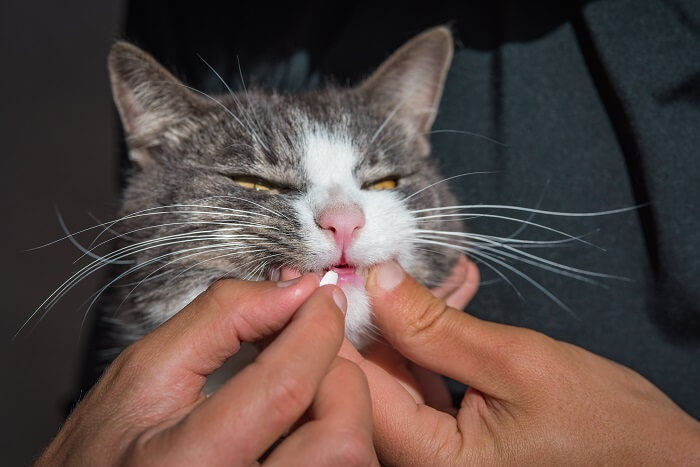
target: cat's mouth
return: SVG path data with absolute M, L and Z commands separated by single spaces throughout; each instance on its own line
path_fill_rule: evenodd
M 364 287 L 368 269 L 365 267 L 357 267 L 353 265 L 345 263 L 341 263 L 325 268 L 317 272 L 321 276 L 330 270 L 338 273 L 338 286 L 342 287 Z M 284 281 L 293 279 L 302 275 L 297 269 L 288 266 L 284 266 L 279 271 L 279 280 Z
M 323 271 L 324 275 L 330 269 L 338 274 L 338 285 L 342 287 L 344 285 L 351 285 L 364 287 L 367 274 L 367 268 L 357 268 L 351 265 L 343 263 L 341 264 L 335 265 Z

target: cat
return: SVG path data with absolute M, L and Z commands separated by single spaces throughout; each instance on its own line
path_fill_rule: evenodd
M 527 252 L 527 247 L 586 241 L 530 220 L 533 215 L 594 216 L 632 210 L 628 208 L 595 213 L 559 213 L 513 206 L 485 205 L 458 205 L 446 182 L 465 174 L 445 178 L 439 173 L 428 138 L 454 51 L 450 29 L 438 27 L 423 32 L 403 45 L 357 86 L 345 88 L 330 84 L 320 89 L 297 94 L 282 94 L 255 88 L 213 96 L 183 84 L 147 53 L 125 41 L 113 45 L 108 62 L 114 99 L 123 126 L 132 166 L 117 219 L 85 230 L 98 233 L 84 253 L 96 259 L 69 278 L 32 314 L 23 327 L 43 309 L 45 313 L 83 278 L 107 266 L 115 267 L 114 278 L 96 293 L 87 311 L 104 295 L 82 387 L 88 388 L 119 352 L 174 315 L 218 279 L 286 280 L 307 272 L 322 273 L 332 269 L 339 274 L 339 285 L 347 295 L 346 336 L 360 350 L 379 335 L 371 320 L 371 306 L 363 286 L 369 267 L 388 260 L 398 261 L 407 272 L 425 285 L 436 286 L 446 279 L 460 253 L 467 253 L 512 286 L 502 270 L 524 279 L 565 310 L 569 309 L 557 297 L 511 264 L 516 261 L 587 282 L 612 276 L 562 265 Z M 466 232 L 462 221 L 476 217 L 492 218 L 518 223 L 522 227 L 508 238 Z M 557 240 L 530 240 L 515 238 L 525 225 L 565 237 Z M 116 249 L 105 256 L 94 253 L 111 240 L 117 240 Z M 531 215 L 528 221 L 493 211 L 503 209 Z
M 333 270 L 339 274 L 339 285 L 347 295 L 346 336 L 360 349 L 375 336 L 371 321 L 371 308 L 363 286 L 368 268 L 378 263 L 394 259 L 423 284 L 437 284 L 447 276 L 460 251 L 441 245 L 420 248 L 420 230 L 461 230 L 460 221 L 442 225 L 439 219 L 419 219 L 414 210 L 455 205 L 455 199 L 431 158 L 428 133 L 435 118 L 454 47 L 449 29 L 438 27 L 422 33 L 405 44 L 359 85 L 348 89 L 330 85 L 318 90 L 291 95 L 253 89 L 212 96 L 184 85 L 143 50 L 122 41 L 113 45 L 108 61 L 114 99 L 120 115 L 133 168 L 124 192 L 118 221 L 104 226 L 119 237 L 118 250 L 97 261 L 121 265 L 112 285 L 128 280 L 130 287 L 114 287 L 101 318 L 115 341 L 113 354 L 169 319 L 217 279 L 285 280 L 303 273 Z

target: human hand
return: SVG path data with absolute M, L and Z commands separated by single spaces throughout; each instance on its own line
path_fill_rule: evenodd
M 270 282 L 257 283 L 228 280 L 217 282 L 184 309 L 153 332 L 124 350 L 70 416 L 56 437 L 38 460 L 36 465 L 252 465 L 290 427 L 296 427 L 268 456 L 264 465 L 378 464 L 372 446 L 372 415 L 367 382 L 358 367 L 336 355 L 343 339 L 345 298 L 340 289 L 334 286 L 319 287 L 319 278 L 307 275 L 284 288 Z M 201 392 L 207 377 L 239 350 L 242 341 L 257 341 L 281 331 L 252 364 L 207 397 Z M 310 419 L 304 423 L 298 421 L 305 413 Z
M 382 462 L 389 465 L 584 465 L 601 464 L 624 465 L 660 464 L 687 465 L 700 463 L 700 424 L 685 413 L 651 383 L 632 370 L 572 345 L 557 341 L 535 331 L 483 321 L 450 307 L 406 275 L 396 263 L 386 263 L 370 271 L 366 288 L 372 298 L 375 321 L 388 343 L 402 358 L 387 358 L 386 347 L 377 359 L 371 352 L 363 358 L 346 343 L 340 354 L 355 361 L 364 371 L 369 382 L 373 405 L 375 447 Z M 436 410 L 426 396 L 426 387 L 410 369 L 418 365 L 469 385 L 458 411 Z M 403 357 L 413 363 L 407 367 L 402 363 Z

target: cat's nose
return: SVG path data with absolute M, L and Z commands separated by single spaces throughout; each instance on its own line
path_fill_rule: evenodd
M 335 242 L 343 251 L 349 247 L 354 234 L 365 225 L 365 217 L 363 211 L 358 206 L 352 205 L 326 208 L 322 211 L 317 218 L 318 225 L 323 229 L 331 232 Z

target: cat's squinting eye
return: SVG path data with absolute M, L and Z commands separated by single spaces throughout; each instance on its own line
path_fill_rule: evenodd
M 248 176 L 231 176 L 231 180 L 239 186 L 246 189 L 269 192 L 271 194 L 280 194 L 289 190 L 262 179 Z
M 398 178 L 387 178 L 372 183 L 364 184 L 363 189 L 374 191 L 388 190 L 396 188 L 398 185 Z

